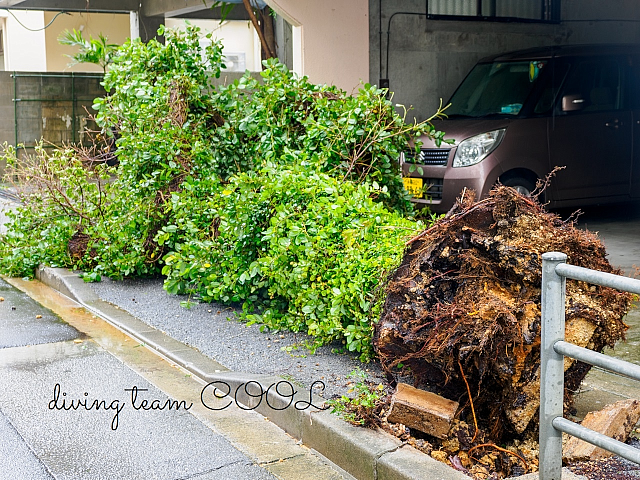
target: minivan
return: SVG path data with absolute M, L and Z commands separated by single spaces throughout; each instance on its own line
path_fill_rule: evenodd
M 433 122 L 436 129 L 445 132 L 445 138 L 453 140 L 453 145 L 443 143 L 439 147 L 425 137 L 420 150 L 407 152 L 400 157 L 405 186 L 416 203 L 437 212 L 448 212 L 465 187 L 476 191 L 477 198 L 483 198 L 497 182 L 513 187 L 525 195 L 534 191 L 537 180 L 545 178 L 556 166 L 565 168 L 558 171 L 543 195 L 551 208 L 569 207 L 631 200 L 640 197 L 640 45 L 576 45 L 537 48 L 492 56 L 477 63 L 449 100 L 445 118 Z

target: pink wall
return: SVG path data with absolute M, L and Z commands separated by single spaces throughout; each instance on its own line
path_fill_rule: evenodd
M 295 27 L 299 27 L 301 51 L 296 62 L 296 50 L 294 46 L 294 70 L 307 76 L 314 83 L 334 84 L 350 93 L 356 89 L 361 81 L 368 82 L 369 72 L 369 0 L 266 0 L 270 7 Z

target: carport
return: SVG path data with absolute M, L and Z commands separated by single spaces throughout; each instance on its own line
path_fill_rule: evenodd
M 640 39 L 640 9 L 633 0 L 620 0 L 613 9 L 607 2 L 566 0 L 351 0 L 347 2 L 336 0 L 249 0 L 259 16 L 270 8 L 275 14 L 271 41 L 279 58 L 296 72 L 309 76 L 315 83 L 333 83 L 348 91 L 356 89 L 360 81 L 391 87 L 395 102 L 415 107 L 410 115 L 422 120 L 431 116 L 442 99 L 446 101 L 477 59 L 493 54 L 539 46 L 590 43 L 637 43 Z M 251 19 L 243 5 L 247 0 L 215 2 L 208 0 L 75 0 L 0 0 L 0 9 L 125 13 L 131 15 L 131 32 L 146 41 L 154 36 L 158 26 L 168 18 L 206 18 Z M 223 3 L 237 5 L 229 11 Z

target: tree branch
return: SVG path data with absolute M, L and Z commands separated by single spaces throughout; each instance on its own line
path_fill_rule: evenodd
M 271 58 L 275 57 L 274 53 L 271 50 L 265 38 L 262 30 L 254 13 L 249 0 L 243 0 L 243 3 L 248 14 L 254 27 L 257 32 L 263 49 L 265 53 L 267 58 Z

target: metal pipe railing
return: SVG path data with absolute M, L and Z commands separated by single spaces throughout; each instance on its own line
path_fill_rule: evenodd
M 620 360 L 616 358 L 601 354 L 592 350 L 563 341 L 557 341 L 554 346 L 554 350 L 558 353 L 606 370 L 623 375 L 636 380 L 640 381 L 640 365 L 635 364 Z
M 640 294 L 640 280 L 630 278 L 589 269 L 564 263 L 559 263 L 556 268 L 556 273 L 561 276 L 589 283 L 613 288 L 619 290 L 627 291 L 633 293 Z
M 599 353 L 564 341 L 565 325 L 565 296 L 566 278 L 568 278 L 640 294 L 640 280 L 638 280 L 566 264 L 567 255 L 559 252 L 549 252 L 542 255 L 542 296 L 541 367 L 539 451 L 539 480 L 561 480 L 562 472 L 562 431 L 617 454 L 633 462 L 640 463 L 640 451 L 616 440 L 576 424 L 563 418 L 564 376 L 564 355 L 640 381 L 640 366 L 604 355 Z
M 640 463 L 640 450 L 625 444 L 605 435 L 599 433 L 575 423 L 562 417 L 557 417 L 552 421 L 554 428 L 578 438 L 582 440 L 614 453 L 636 463 Z

